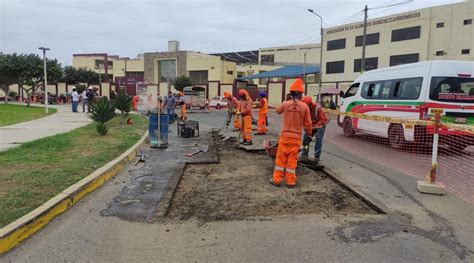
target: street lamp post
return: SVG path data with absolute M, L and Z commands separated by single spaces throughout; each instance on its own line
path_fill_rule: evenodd
M 39 49 L 43 51 L 44 72 L 44 88 L 45 112 L 48 113 L 48 101 L 47 84 L 47 73 L 46 56 L 46 51 L 51 49 L 44 47 L 39 47 Z
M 320 33 L 321 37 L 320 42 L 321 40 L 320 49 L 320 65 L 319 72 L 320 76 L 319 81 L 319 86 L 318 101 L 320 101 L 321 95 L 322 84 L 323 66 L 322 62 L 323 60 L 323 49 L 324 37 L 323 20 L 321 16 L 315 12 L 314 11 L 313 9 L 308 9 L 308 13 L 309 12 L 319 17 L 320 21 Z

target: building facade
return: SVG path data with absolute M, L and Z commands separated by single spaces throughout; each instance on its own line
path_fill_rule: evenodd
M 471 1 L 428 8 L 367 20 L 366 50 L 365 61 L 365 71 L 369 70 L 428 60 L 455 60 L 474 61 L 474 2 Z M 363 21 L 326 29 L 324 33 L 323 54 L 323 82 L 336 83 L 343 89 L 361 73 Z

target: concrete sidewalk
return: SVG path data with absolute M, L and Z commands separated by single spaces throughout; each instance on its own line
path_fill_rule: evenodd
M 54 105 L 50 108 L 58 109 L 56 113 L 42 118 L 7 126 L 0 127 L 0 151 L 2 151 L 18 146 L 23 143 L 58 134 L 67 132 L 86 125 L 92 122 L 92 120 L 88 118 L 86 113 L 78 112 L 80 113 L 72 113 L 70 105 Z

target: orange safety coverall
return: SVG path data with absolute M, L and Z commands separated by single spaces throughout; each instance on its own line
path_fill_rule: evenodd
M 186 104 L 182 104 L 184 105 L 181 105 L 181 119 L 186 121 L 187 119 L 187 113 Z
M 251 141 L 252 139 L 252 115 L 253 101 L 247 91 L 246 93 L 246 99 L 240 101 L 239 108 L 240 113 L 241 111 L 242 119 L 242 123 L 243 121 L 242 128 L 243 128 L 241 131 L 243 135 L 242 136 L 244 140 Z
M 233 113 L 234 123 L 234 128 L 240 130 L 241 126 L 239 118 L 236 113 L 236 112 L 239 107 L 239 101 L 234 97 L 233 96 L 231 100 L 229 100 L 228 99 L 231 110 L 234 109 L 236 110 L 234 114 Z
M 261 100 L 260 98 L 260 108 L 258 114 L 258 121 L 257 125 L 258 129 L 257 132 L 261 134 L 266 134 L 268 129 L 267 130 L 266 124 L 266 120 L 268 109 L 268 102 L 266 98 L 262 98 Z
M 133 96 L 132 101 L 132 106 L 133 110 L 137 110 L 138 100 L 139 102 L 139 96 Z
M 311 118 L 308 105 L 298 100 L 291 100 L 289 101 L 284 101 L 281 106 L 277 110 L 277 114 L 283 114 L 282 130 L 281 131 L 276 158 L 273 179 L 276 184 L 280 184 L 283 180 L 283 176 L 285 175 L 287 185 L 296 185 L 296 179 L 297 157 L 301 145 L 302 133 L 302 129 L 303 125 L 307 134 L 311 134 L 312 128 Z

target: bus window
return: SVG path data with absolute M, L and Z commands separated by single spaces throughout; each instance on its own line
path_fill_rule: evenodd
M 380 97 L 380 93 L 382 86 L 382 82 L 373 82 L 369 83 L 364 83 L 361 93 L 362 97 L 368 99 L 376 99 Z
M 357 91 L 359 87 L 360 83 L 355 83 L 351 85 L 345 94 L 344 97 L 345 98 L 351 97 L 357 94 Z
M 409 99 L 413 100 L 418 98 L 421 90 L 422 82 L 422 78 L 413 78 L 409 79 L 397 80 L 392 94 L 393 98 L 398 99 Z
M 433 100 L 449 102 L 468 103 L 474 103 L 474 78 L 445 77 L 433 77 L 431 81 L 430 95 L 430 99 Z

